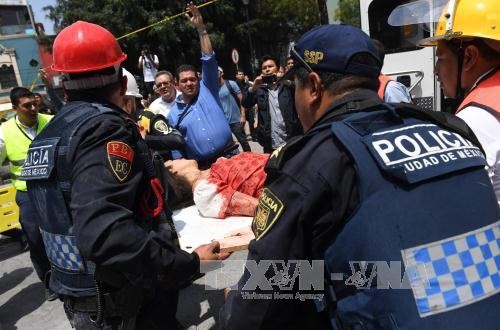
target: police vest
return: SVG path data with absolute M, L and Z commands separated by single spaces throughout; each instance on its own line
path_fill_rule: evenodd
M 379 84 L 378 94 L 379 98 L 383 100 L 385 99 L 385 92 L 389 83 L 390 82 L 394 80 L 388 76 L 384 75 L 385 74 L 380 74 L 378 78 L 380 85 Z
M 331 130 L 353 159 L 357 173 L 360 205 L 325 252 L 325 265 L 328 275 L 330 318 L 335 329 L 491 329 L 498 327 L 498 307 L 500 303 L 499 253 L 500 227 L 498 205 L 486 172 L 484 156 L 478 147 L 462 136 L 438 123 L 404 114 L 399 108 L 352 113 L 335 121 L 331 126 Z
M 488 76 L 475 87 L 466 97 L 459 107 L 457 113 L 469 106 L 476 106 L 486 110 L 492 114 L 498 119 L 500 119 L 500 100 L 499 96 L 500 92 L 500 70 L 496 69 Z
M 5 143 L 6 153 L 10 163 L 10 169 L 12 181 L 15 188 L 20 191 L 26 191 L 26 182 L 23 180 L 19 180 L 22 168 L 31 140 L 16 121 L 16 116 L 2 125 L 2 130 Z M 38 122 L 36 132 L 37 136 L 54 116 L 42 114 L 38 114 Z
M 41 219 L 40 229 L 52 271 L 51 278 L 51 289 L 61 295 L 80 296 L 91 296 L 96 294 L 94 278 L 95 264 L 83 258 L 77 247 L 76 237 L 73 231 L 73 222 L 69 208 L 72 164 L 67 159 L 70 149 L 71 138 L 83 124 L 93 120 L 98 120 L 97 116 L 104 114 L 122 116 L 119 112 L 98 104 L 92 104 L 84 102 L 71 102 L 64 106 L 44 130 L 32 141 L 22 172 L 21 177 L 27 181 L 28 191 Z

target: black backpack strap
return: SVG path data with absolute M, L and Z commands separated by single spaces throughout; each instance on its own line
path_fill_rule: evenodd
M 484 155 L 485 154 L 484 150 L 481 145 L 481 144 L 470 127 L 460 118 L 450 113 L 430 110 L 425 110 L 413 105 L 404 103 L 391 103 L 386 105 L 395 109 L 397 113 L 403 116 L 413 117 L 416 118 L 433 122 L 441 126 L 459 134 L 467 139 L 480 148 Z
M 227 80 L 225 80 L 225 84 L 227 88 L 235 100 L 238 106 L 241 106 L 240 102 L 237 96 L 237 94 L 232 87 L 229 81 Z
M 176 124 L 174 127 L 174 128 L 178 130 L 180 126 L 181 123 L 186 116 L 189 112 L 189 110 L 191 107 L 196 101 L 195 99 L 193 102 L 185 106 L 185 107 Z
M 327 111 L 325 115 L 319 119 L 317 124 L 315 126 L 310 132 L 323 129 L 331 125 L 331 119 L 342 116 L 349 113 L 360 112 L 367 111 L 371 109 L 376 110 L 380 110 L 384 102 L 378 98 L 372 98 L 360 100 L 355 99 L 349 100 L 342 105 L 334 110 Z
M 396 112 L 398 115 L 406 117 L 412 117 L 423 120 L 430 121 L 461 135 L 480 148 L 484 155 L 484 151 L 479 141 L 472 130 L 470 128 L 462 119 L 452 114 L 444 112 L 429 110 L 425 110 L 415 105 L 407 103 L 386 103 L 378 98 L 369 98 L 362 100 L 349 100 L 339 108 L 329 112 L 321 118 L 315 129 L 321 129 L 323 123 L 330 122 L 332 118 L 338 117 L 349 113 L 369 111 L 372 110 L 379 110 L 383 108 Z
M 68 114 L 63 116 L 62 113 L 54 120 L 55 129 L 61 132 L 61 141 L 65 141 L 58 147 L 57 156 L 58 182 L 66 200 L 69 201 L 69 195 L 71 187 L 72 163 L 68 157 L 72 138 L 81 127 L 89 121 L 104 113 L 115 114 L 113 115 L 121 116 L 118 112 L 98 104 L 92 104 L 84 102 L 75 102 L 76 104 L 65 107 L 60 111 Z

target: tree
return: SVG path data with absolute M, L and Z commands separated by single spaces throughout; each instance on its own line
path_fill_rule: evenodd
M 327 7 L 326 0 L 317 0 L 318 4 L 318 8 L 320 15 L 320 21 L 322 25 L 327 24 L 329 23 L 328 18 L 328 12 Z
M 287 55 L 288 44 L 310 28 L 320 23 L 317 0 L 251 0 L 248 6 L 250 19 L 246 21 L 244 6 L 241 0 L 225 1 L 221 0 L 201 9 L 220 65 L 227 69 L 234 67 L 230 58 L 231 48 L 239 49 L 241 67 L 250 73 L 250 51 L 248 43 L 248 32 L 253 39 L 257 58 L 265 54 L 271 54 L 283 58 Z M 57 31 L 79 20 L 83 20 L 102 25 L 118 37 L 184 11 L 186 4 L 185 0 L 111 0 L 57 0 L 56 5 L 43 8 L 47 13 L 47 17 L 53 21 Z M 136 62 L 142 45 L 147 43 L 160 59 L 160 68 L 174 71 L 177 66 L 184 63 L 199 64 L 199 47 L 197 33 L 182 16 L 119 40 L 123 49 L 129 56 L 124 65 L 133 72 L 138 73 Z
M 361 24 L 360 9 L 359 0 L 340 0 L 339 5 L 334 12 L 334 16 L 335 20 L 339 21 L 339 22 L 355 26 L 361 28 Z

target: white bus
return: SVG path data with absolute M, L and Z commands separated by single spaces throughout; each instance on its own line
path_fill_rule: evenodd
M 373 38 L 383 43 L 386 49 L 386 56 L 382 72 L 408 86 L 415 103 L 422 108 L 436 110 L 444 110 L 448 107 L 446 101 L 443 97 L 438 83 L 433 73 L 435 60 L 435 51 L 433 47 L 418 47 L 418 41 L 434 34 L 434 24 L 421 22 L 427 19 L 427 22 L 436 21 L 440 14 L 446 0 L 328 0 L 327 4 L 330 23 L 344 23 L 358 26 Z M 412 17 L 418 23 L 412 24 Z

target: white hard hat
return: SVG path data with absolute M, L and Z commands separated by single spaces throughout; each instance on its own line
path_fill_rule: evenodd
M 126 94 L 124 95 L 131 96 L 142 99 L 142 95 L 139 92 L 138 86 L 135 77 L 128 71 L 124 68 L 123 69 L 123 75 L 127 77 L 127 87 Z

